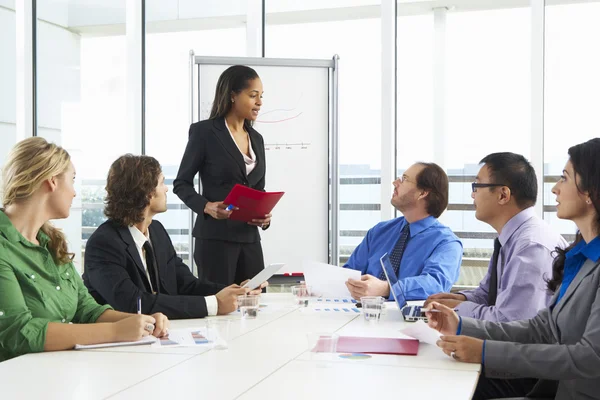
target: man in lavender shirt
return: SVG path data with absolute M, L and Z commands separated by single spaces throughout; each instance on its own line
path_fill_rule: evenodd
M 461 292 L 457 294 L 447 293 L 440 293 L 429 296 L 425 305 L 434 300 L 457 310 L 458 315 L 497 322 L 505 322 L 533 318 L 538 311 L 548 306 L 550 295 L 547 291 L 545 280 L 551 277 L 553 253 L 556 247 L 565 248 L 568 243 L 556 232 L 537 216 L 533 208 L 536 202 L 537 190 L 537 179 L 533 167 L 523 156 L 512 153 L 495 153 L 487 156 L 479 163 L 483 164 L 472 186 L 472 195 L 476 211 L 476 218 L 491 225 L 499 234 L 494 244 L 494 254 L 491 258 L 487 274 L 476 289 Z

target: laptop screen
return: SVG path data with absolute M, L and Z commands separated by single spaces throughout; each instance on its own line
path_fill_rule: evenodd
M 391 264 L 391 262 L 387 253 L 386 253 L 380 258 L 380 262 L 389 285 L 390 285 L 390 290 L 400 310 L 408 304 L 401 288 L 398 284 L 398 280 Z

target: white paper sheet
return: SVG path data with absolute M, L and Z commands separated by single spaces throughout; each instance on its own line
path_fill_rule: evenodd
M 208 346 L 213 346 L 221 340 L 218 330 L 204 327 L 200 327 L 197 328 L 170 329 L 168 335 L 155 342 L 152 346 L 155 347 L 191 347 L 207 345 Z
M 349 298 L 352 296 L 344 283 L 350 278 L 360 280 L 361 275 L 360 271 L 340 267 L 323 263 L 304 261 L 303 267 L 306 284 L 312 287 L 312 291 L 315 295 L 319 296 L 335 298 Z
M 410 337 L 417 339 L 421 342 L 436 345 L 436 343 L 439 339 L 441 335 L 439 332 L 431 328 L 425 323 L 420 320 L 411 324 L 406 328 L 399 331 L 402 333 Z
M 89 349 L 104 348 L 113 347 L 128 346 L 150 344 L 155 343 L 158 339 L 153 336 L 149 335 L 137 341 L 127 342 L 117 342 L 97 344 L 88 345 L 84 345 L 76 344 L 74 349 L 78 350 L 85 349 Z

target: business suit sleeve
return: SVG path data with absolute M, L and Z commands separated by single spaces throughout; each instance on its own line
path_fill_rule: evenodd
M 260 149 L 262 161 L 264 165 L 264 169 L 265 173 L 262 176 L 258 182 L 255 187 L 257 191 L 258 190 L 265 191 L 266 179 L 266 169 L 267 171 L 266 156 L 264 142 L 264 140 L 260 134 L 259 136 L 257 136 L 261 139 L 259 141 L 260 145 Z
M 588 379 L 597 378 L 600 365 L 600 289 L 597 290 L 595 300 L 592 305 L 583 335 L 578 342 L 571 344 L 556 344 L 550 330 L 550 313 L 548 309 L 542 310 L 534 319 L 500 324 L 463 318 L 463 327 L 461 334 L 488 339 L 486 343 L 484 364 L 487 376 L 508 378 L 517 377 L 533 377 L 551 380 Z
M 422 271 L 418 276 L 408 277 L 403 279 L 398 283 L 402 285 L 403 292 L 408 300 L 425 299 L 430 295 L 437 293 L 450 291 L 453 284 L 458 278 L 462 257 L 462 245 L 460 241 L 456 240 L 452 240 L 439 243 L 425 262 Z
M 202 134 L 194 124 L 190 126 L 188 142 L 179 168 L 177 176 L 173 183 L 174 187 L 173 191 L 186 205 L 196 213 L 200 215 L 204 215 L 204 209 L 208 199 L 198 193 L 194 187 L 194 178 L 201 169 L 204 162 L 205 154 L 205 145 Z
M 177 254 L 170 238 L 167 232 L 161 224 L 165 240 L 168 241 L 169 255 L 168 268 L 172 267 L 176 270 L 177 285 L 178 291 L 181 295 L 200 296 L 207 296 L 215 294 L 227 286 L 224 285 L 200 280 L 193 275 L 189 268 Z
M 481 320 L 465 317 L 462 318 L 461 335 L 469 336 L 492 341 L 502 341 L 522 343 L 553 343 L 554 341 L 550 326 L 550 310 L 547 308 L 542 310 L 533 319 L 501 323 Z
M 119 311 L 133 313 L 137 312 L 137 298 L 140 297 L 142 301 L 142 314 L 153 314 L 157 312 L 161 312 L 171 319 L 190 318 L 200 318 L 207 315 L 206 303 L 203 297 L 195 296 L 156 294 L 149 293 L 137 286 L 132 280 L 125 267 L 128 263 L 126 252 L 114 237 L 100 236 L 92 236 L 86 245 L 85 264 L 86 273 L 90 284 L 112 307 Z

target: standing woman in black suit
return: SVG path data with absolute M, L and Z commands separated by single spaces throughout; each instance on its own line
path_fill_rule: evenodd
M 265 267 L 258 228 L 266 229 L 270 226 L 271 214 L 265 215 L 263 219 L 256 219 L 248 223 L 228 219 L 231 214 L 223 200 L 235 184 L 241 184 L 264 192 L 266 166 L 265 151 L 263 137 L 251 127 L 258 115 L 262 103 L 263 85 L 256 71 L 246 66 L 237 65 L 227 68 L 218 79 L 214 101 L 209 119 L 192 124 L 189 131 L 189 140 L 174 185 L 174 193 L 198 215 L 193 231 L 196 241 L 194 259 L 198 267 L 199 278 L 226 285 L 251 278 Z M 194 188 L 193 179 L 199 173 L 203 192 L 199 193 Z

